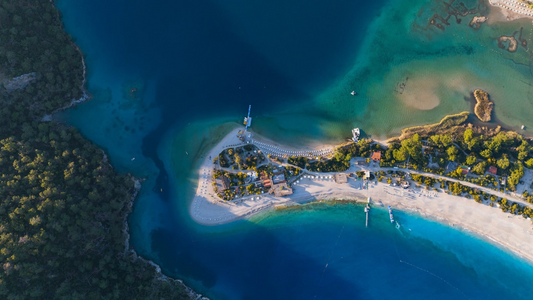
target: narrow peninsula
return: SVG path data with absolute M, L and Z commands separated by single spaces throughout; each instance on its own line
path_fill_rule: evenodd
M 464 124 L 467 115 L 463 113 L 445 118 L 441 123 L 425 127 L 418 127 L 418 133 L 404 135 L 384 145 L 369 139 L 359 139 L 336 146 L 325 145 L 314 149 L 297 149 L 281 145 L 244 128 L 236 128 L 226 135 L 206 156 L 200 167 L 198 188 L 190 207 L 191 216 L 199 223 L 207 225 L 222 224 L 249 217 L 264 211 L 284 208 L 312 201 L 335 200 L 347 200 L 368 203 L 375 207 L 394 207 L 417 212 L 425 216 L 431 216 L 450 225 L 457 225 L 489 238 L 533 261 L 533 233 L 530 220 L 533 216 L 533 198 L 528 191 L 533 185 L 533 168 L 532 141 L 510 131 L 487 130 L 481 134 L 482 129 L 469 124 Z M 445 128 L 436 133 L 435 128 Z

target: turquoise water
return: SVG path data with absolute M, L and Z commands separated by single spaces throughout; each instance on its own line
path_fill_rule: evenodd
M 530 39 L 533 27 L 525 22 L 486 24 L 474 31 L 464 21 L 439 30 L 414 31 L 414 24 L 423 24 L 432 11 L 441 9 L 440 2 L 423 0 L 359 1 L 174 1 L 170 2 L 79 0 L 74 3 L 60 0 L 58 5 L 63 14 L 66 27 L 85 53 L 88 69 L 88 88 L 93 100 L 59 114 L 56 118 L 76 127 L 87 137 L 105 149 L 114 167 L 121 172 L 130 172 L 146 179 L 129 220 L 132 244 L 138 253 L 160 264 L 166 274 L 184 279 L 187 284 L 215 299 L 334 299 L 411 298 L 519 299 L 528 297 L 528 284 L 533 278 L 533 269 L 529 263 L 470 234 L 413 215 L 397 213 L 402 226 L 400 231 L 388 225 L 386 211 L 372 211 L 371 228 L 365 229 L 362 207 L 352 204 L 310 204 L 296 209 L 271 213 L 224 226 L 206 227 L 194 223 L 187 213 L 196 182 L 195 166 L 204 153 L 243 118 L 248 104 L 252 104 L 255 131 L 291 144 L 305 144 L 314 140 L 339 142 L 353 125 L 361 126 L 367 134 L 379 137 L 393 134 L 403 126 L 433 122 L 448 113 L 470 109 L 466 98 L 473 87 L 488 89 L 496 104 L 496 112 L 501 121 L 512 127 L 528 121 L 531 105 L 529 98 L 529 50 L 520 48 L 515 54 L 498 49 L 494 38 L 503 33 L 511 34 L 522 26 Z M 406 85 L 407 97 L 395 93 L 395 88 L 406 76 L 412 84 Z M 358 90 L 359 96 L 351 97 L 350 90 Z M 464 1 L 470 8 L 478 1 Z

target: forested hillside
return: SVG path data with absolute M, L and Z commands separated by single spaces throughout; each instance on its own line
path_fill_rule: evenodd
M 12 129 L 19 123 L 26 121 L 28 117 L 39 117 L 56 109 L 65 106 L 73 100 L 80 98 L 83 92 L 80 88 L 83 80 L 83 67 L 80 53 L 72 42 L 70 36 L 62 29 L 59 12 L 50 1 L 0 0 L 0 81 L 6 80 L 26 74 L 35 73 L 36 79 L 23 89 L 12 91 L 8 93 L 2 88 L 2 97 L 0 101 L 0 124 L 3 128 Z
M 50 1 L 32 0 L 0 0 L 0 299 L 174 299 L 187 298 L 183 285 L 175 281 L 160 280 L 154 267 L 125 249 L 124 221 L 130 209 L 129 204 L 135 191 L 133 179 L 128 175 L 118 175 L 105 160 L 103 152 L 81 136 L 77 130 L 52 122 L 40 122 L 44 115 L 64 106 L 82 95 L 83 70 L 81 54 L 61 27 L 58 11 Z M 27 82 L 12 79 L 29 73 Z

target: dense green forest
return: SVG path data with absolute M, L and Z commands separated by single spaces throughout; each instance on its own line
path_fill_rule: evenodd
M 422 137 L 417 134 L 398 143 L 390 144 L 382 159 L 381 166 L 388 166 L 409 161 L 409 167 L 443 175 L 447 172 L 448 176 L 461 179 L 466 179 L 460 168 L 456 170 L 446 170 L 449 162 L 454 162 L 471 168 L 471 173 L 482 176 L 491 165 L 497 168 L 497 175 L 507 178 L 506 187 L 514 192 L 524 174 L 524 167 L 533 168 L 533 159 L 531 141 L 512 131 L 502 131 L 492 136 L 486 136 L 482 134 L 477 134 L 471 129 L 467 129 L 462 133 L 452 136 L 445 134 L 438 134 Z
M 118 175 L 105 160 L 104 153 L 81 136 L 77 130 L 52 122 L 39 122 L 44 115 L 64 106 L 82 95 L 83 70 L 81 54 L 71 40 L 70 36 L 63 31 L 59 12 L 51 1 L 31 0 L 0 0 L 0 239 L 0 299 L 173 299 L 188 298 L 182 284 L 172 280 L 161 280 L 154 267 L 126 249 L 126 236 L 124 232 L 124 220 L 129 212 L 134 190 L 134 182 L 130 175 Z M 27 73 L 34 73 L 36 78 L 23 88 L 11 90 L 5 87 L 11 79 Z

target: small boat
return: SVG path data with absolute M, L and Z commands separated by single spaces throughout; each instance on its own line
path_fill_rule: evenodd
M 352 135 L 353 135 L 352 139 L 354 142 L 358 142 L 359 140 L 360 134 L 360 130 L 359 128 L 355 128 L 353 129 L 352 130 Z
M 352 90 L 351 95 L 357 95 L 357 94 L 354 90 L 353 92 Z
M 521 128 L 523 130 L 526 128 L 525 125 L 522 125 Z
M 391 223 L 394 223 L 394 219 L 392 211 L 391 206 L 388 206 L 388 207 L 390 218 Z
M 189 155 L 187 151 L 186 154 L 187 155 Z
M 135 157 L 134 157 L 130 160 L 133 161 L 135 160 Z

